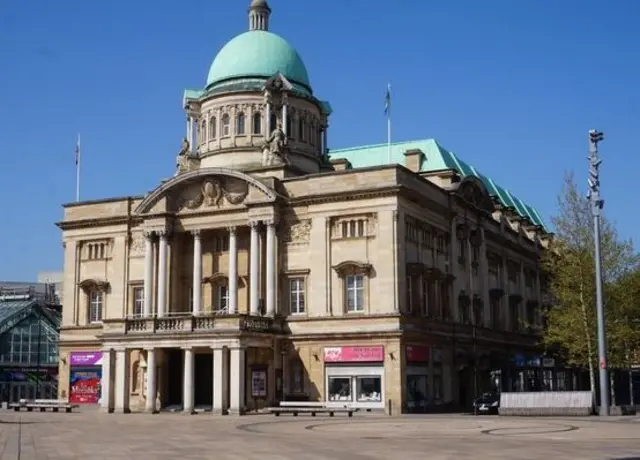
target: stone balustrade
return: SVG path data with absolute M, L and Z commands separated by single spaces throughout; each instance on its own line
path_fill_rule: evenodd
M 255 332 L 280 332 L 281 324 L 277 319 L 244 314 L 226 315 L 207 313 L 196 315 L 189 313 L 160 317 L 147 317 L 116 319 L 108 319 L 103 321 L 103 327 L 104 335 L 167 334 L 202 332 L 240 331 Z

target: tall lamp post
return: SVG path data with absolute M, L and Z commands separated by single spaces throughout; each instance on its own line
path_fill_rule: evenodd
M 598 154 L 598 143 L 604 139 L 603 133 L 593 129 L 589 131 L 589 176 L 588 181 L 589 189 L 588 196 L 591 206 L 591 210 L 594 221 L 595 256 L 596 288 L 597 331 L 598 343 L 600 399 L 600 416 L 609 416 L 609 386 L 607 366 L 607 358 L 605 324 L 602 287 L 600 220 L 601 213 L 604 203 L 600 196 L 599 166 L 602 162 Z

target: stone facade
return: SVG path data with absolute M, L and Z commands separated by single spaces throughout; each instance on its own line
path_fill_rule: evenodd
M 244 413 L 292 396 L 391 411 L 410 410 L 417 394 L 429 404 L 459 403 L 470 353 L 488 369 L 493 356 L 532 350 L 540 323 L 541 281 L 538 260 L 548 238 L 543 229 L 496 205 L 480 181 L 460 178 L 455 171 L 425 174 L 417 171 L 414 151 L 406 154 L 406 164 L 350 170 L 348 162 L 329 161 L 326 150 L 327 108 L 313 97 L 298 97 L 282 73 L 265 80 L 260 92 L 222 93 L 210 90 L 196 99 L 186 101 L 188 151 L 183 151 L 177 173 L 145 196 L 66 204 L 62 222 L 64 252 L 64 306 L 60 345 L 60 398 L 69 398 L 70 352 L 102 350 L 102 406 L 107 411 L 153 410 L 177 404 L 188 413 L 203 405 L 218 413 Z M 285 144 L 264 142 L 273 127 L 271 112 L 285 131 Z M 239 110 L 244 114 L 244 134 L 236 136 Z M 254 114 L 260 114 L 261 133 L 251 131 Z M 425 382 L 410 384 L 410 375 L 424 376 Z M 264 162 L 265 153 L 277 156 L 274 162 Z M 219 124 L 228 112 L 230 126 Z M 219 139 L 221 129 L 230 134 Z

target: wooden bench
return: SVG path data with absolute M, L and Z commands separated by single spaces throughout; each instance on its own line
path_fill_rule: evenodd
M 306 413 L 316 417 L 316 414 L 328 414 L 331 418 L 337 413 L 344 413 L 348 415 L 348 417 L 352 417 L 356 409 L 347 405 L 342 406 L 329 406 L 323 402 L 288 402 L 281 402 L 279 407 L 272 407 L 268 408 L 269 412 L 277 416 L 284 413 L 289 413 L 296 417 L 300 413 Z
M 43 412 L 47 411 L 49 409 L 53 412 L 58 412 L 63 409 L 67 413 L 71 413 L 74 408 L 78 408 L 80 406 L 61 400 L 23 400 L 17 403 L 13 403 L 9 404 L 9 408 L 11 408 L 15 411 L 18 412 L 24 409 L 29 412 L 36 410 Z

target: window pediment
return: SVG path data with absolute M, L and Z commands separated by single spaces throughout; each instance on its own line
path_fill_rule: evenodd
M 350 260 L 344 261 L 334 266 L 333 268 L 340 277 L 343 277 L 351 275 L 363 275 L 370 276 L 372 269 L 372 265 L 368 263 L 361 262 L 357 261 Z
M 466 202 L 478 209 L 489 213 L 493 213 L 495 208 L 494 200 L 488 192 L 480 180 L 472 177 L 466 177 L 459 185 L 457 189 L 456 194 Z
M 106 292 L 110 289 L 110 284 L 107 280 L 93 279 L 86 279 L 77 284 L 85 293 L 88 293 L 96 291 L 101 292 Z

